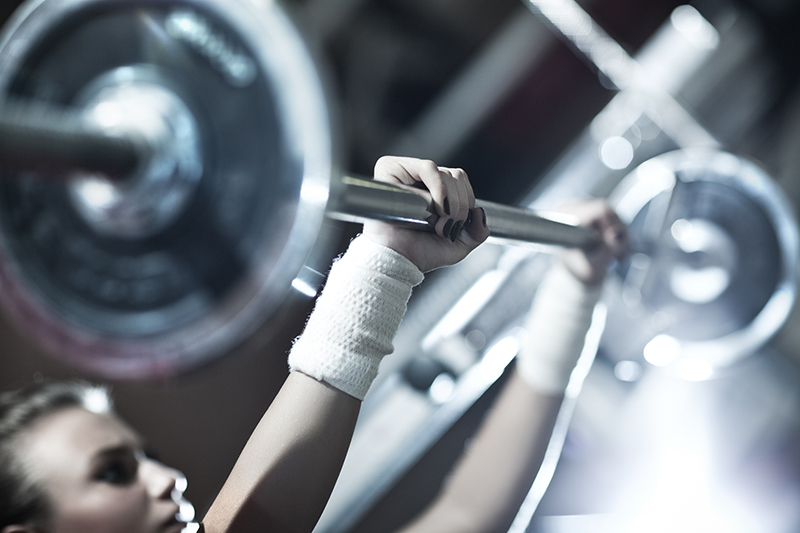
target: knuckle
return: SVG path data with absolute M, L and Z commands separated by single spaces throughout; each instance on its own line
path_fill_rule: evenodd
M 425 172 L 438 173 L 439 171 L 439 167 L 432 160 L 428 159 L 424 159 L 420 160 L 420 169 Z

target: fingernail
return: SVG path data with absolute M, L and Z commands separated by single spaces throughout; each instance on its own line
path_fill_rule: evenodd
M 443 236 L 446 237 L 450 237 L 451 229 L 452 229 L 453 221 L 452 219 L 448 219 L 443 229 Z
M 445 213 L 448 215 L 450 215 L 450 207 L 449 200 L 446 196 L 443 201 L 443 205 Z
M 455 242 L 458 236 L 463 224 L 460 222 L 456 222 L 458 223 L 455 223 L 452 229 L 450 236 L 451 242 Z
M 484 209 L 482 208 L 481 207 L 482 217 L 482 223 L 484 228 L 486 228 L 488 227 L 487 222 L 486 213 Z

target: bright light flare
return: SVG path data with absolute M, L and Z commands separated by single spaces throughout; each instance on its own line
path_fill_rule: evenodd
M 715 49 L 719 42 L 719 35 L 715 28 L 693 7 L 688 5 L 684 5 L 676 8 L 672 13 L 670 19 L 671 24 L 690 42 L 699 49 Z
M 98 179 L 90 179 L 86 180 L 81 180 L 76 187 L 87 203 L 92 206 L 97 207 L 104 207 L 112 204 L 116 202 L 120 196 L 116 187 L 110 183 L 106 181 Z
M 101 387 L 97 387 L 91 389 L 86 392 L 83 398 L 83 405 L 85 409 L 91 412 L 101 414 L 110 412 L 112 406 L 107 391 Z
M 307 282 L 299 278 L 294 278 L 291 283 L 291 286 L 296 290 L 302 294 L 311 298 L 315 297 L 318 291 Z
M 609 168 L 613 170 L 620 170 L 628 167 L 634 159 L 634 149 L 631 143 L 623 137 L 615 136 L 607 139 L 601 144 L 599 150 L 601 161 Z
M 629 464 L 631 468 L 625 490 L 619 494 L 611 514 L 616 515 L 615 525 L 607 530 L 624 533 L 783 533 L 788 519 L 795 518 L 784 511 L 785 504 L 756 494 L 738 460 L 731 460 L 726 447 L 731 444 L 719 435 L 717 400 L 710 388 L 700 384 L 665 378 L 659 374 L 652 374 L 646 390 L 641 388 L 635 401 L 638 408 L 637 429 L 626 437 L 631 441 Z
M 481 375 L 488 379 L 492 379 L 500 376 L 508 364 L 517 354 L 520 348 L 520 341 L 513 333 L 499 341 L 489 350 L 485 354 L 479 368 Z
M 443 404 L 452 398 L 456 389 L 456 381 L 450 374 L 444 373 L 440 373 L 433 381 L 428 392 L 431 399 L 434 403 Z
M 712 365 L 707 361 L 700 359 L 692 358 L 680 361 L 678 365 L 678 374 L 684 379 L 688 381 L 704 381 L 712 377 L 714 370 Z
M 674 337 L 664 334 L 660 334 L 655 337 L 647 344 L 643 350 L 643 354 L 646 361 L 655 366 L 660 367 L 667 366 L 677 359 L 680 353 L 680 341 Z
M 617 379 L 624 382 L 634 382 L 640 379 L 643 371 L 641 365 L 635 361 L 625 360 L 617 363 L 614 368 L 614 374 Z

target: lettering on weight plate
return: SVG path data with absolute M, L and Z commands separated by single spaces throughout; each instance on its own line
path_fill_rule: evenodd
M 244 51 L 240 50 L 224 35 L 213 27 L 208 20 L 196 12 L 188 10 L 178 10 L 171 13 L 166 19 L 165 28 L 170 36 L 185 43 L 208 60 L 213 68 L 223 75 L 227 82 L 231 85 L 238 88 L 245 88 L 254 82 L 257 76 L 257 70 L 255 62 Z

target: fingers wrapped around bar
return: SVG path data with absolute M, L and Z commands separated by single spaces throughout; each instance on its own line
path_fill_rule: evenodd
M 404 229 L 374 221 L 364 223 L 364 235 L 371 240 L 397 251 L 412 261 L 424 272 L 459 262 L 489 236 L 484 210 L 475 207 L 475 196 L 467 174 L 463 170 L 438 166 L 433 161 L 413 158 L 386 156 L 377 161 L 375 168 L 375 180 L 409 186 L 421 189 L 434 208 L 438 218 L 435 223 L 435 235 Z

